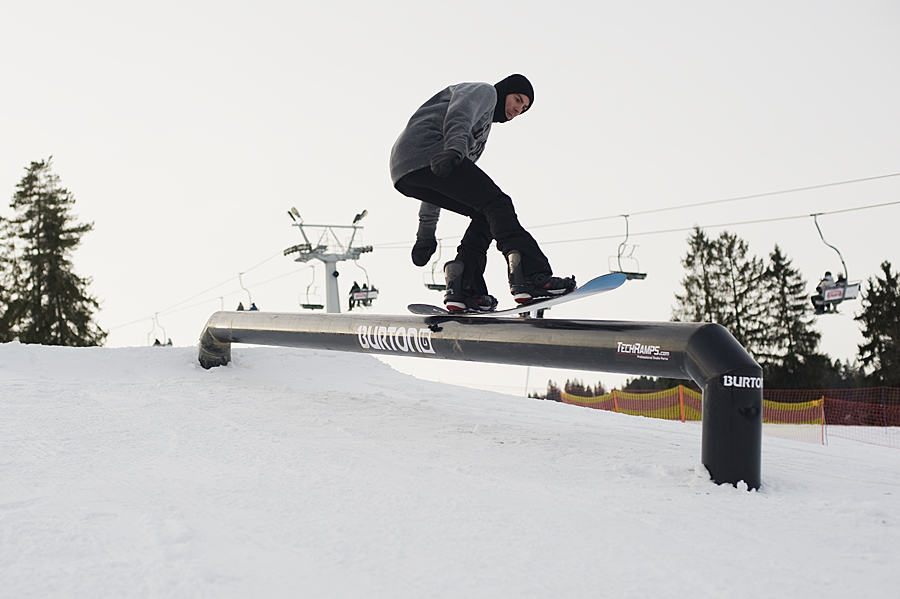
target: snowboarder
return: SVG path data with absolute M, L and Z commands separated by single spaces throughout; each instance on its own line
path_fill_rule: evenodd
M 471 221 L 457 249 L 456 259 L 445 264 L 444 271 L 447 287 L 443 304 L 451 311 L 493 311 L 498 301 L 489 294 L 483 275 L 491 242 L 496 241 L 508 264 L 510 291 L 518 303 L 526 303 L 536 298 L 561 295 L 572 291 L 576 287 L 574 277 L 554 277 L 549 262 L 534 239 L 519 223 L 512 201 L 475 163 L 483 152 L 492 124 L 510 121 L 530 109 L 535 98 L 532 84 L 522 75 L 514 74 L 493 85 L 486 83 L 461 83 L 449 86 L 432 97 L 415 112 L 393 146 L 390 161 L 391 178 L 396 189 L 404 195 L 421 200 L 419 230 L 413 256 L 414 263 L 425 265 L 436 247 L 434 231 L 441 208 L 469 217 Z

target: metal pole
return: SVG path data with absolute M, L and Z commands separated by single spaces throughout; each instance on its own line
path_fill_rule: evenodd
M 706 323 L 641 322 L 471 317 L 426 317 L 414 316 L 331 314 L 308 315 L 261 312 L 215 312 L 210 318 L 201 336 L 199 360 L 204 369 L 229 363 L 231 343 L 300 347 L 377 354 L 562 368 L 695 380 L 703 391 L 703 409 L 701 459 L 715 482 L 734 484 L 744 481 L 751 490 L 760 486 L 762 419 L 762 369 L 723 326 Z
M 326 312 L 330 314 L 338 314 L 341 312 L 340 307 L 340 299 L 338 283 L 338 278 L 339 274 L 336 267 L 337 261 L 337 257 L 333 255 L 320 257 L 325 266 L 326 280 Z

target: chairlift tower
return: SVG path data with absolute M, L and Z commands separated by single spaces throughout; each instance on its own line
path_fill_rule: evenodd
M 356 215 L 352 225 L 320 225 L 304 223 L 296 207 L 287 212 L 294 222 L 293 226 L 298 228 L 305 242 L 284 250 L 284 256 L 297 253 L 296 262 L 308 262 L 316 258 L 324 263 L 326 275 L 326 313 L 340 313 L 340 296 L 339 292 L 337 262 L 349 260 L 357 260 L 361 254 L 373 251 L 372 246 L 353 246 L 357 231 L 364 228 L 356 224 L 368 214 L 366 210 Z M 342 243 L 335 231 L 340 229 L 351 229 L 350 240 L 346 244 Z M 316 231 L 320 234 L 315 244 L 311 242 L 307 232 Z M 374 296 L 368 299 L 377 298 L 377 291 L 373 290 Z

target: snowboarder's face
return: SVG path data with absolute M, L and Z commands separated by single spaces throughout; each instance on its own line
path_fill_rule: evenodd
M 528 97 L 520 93 L 513 93 L 506 96 L 505 112 L 507 120 L 511 121 L 512 119 L 526 111 L 529 108 L 530 104 Z

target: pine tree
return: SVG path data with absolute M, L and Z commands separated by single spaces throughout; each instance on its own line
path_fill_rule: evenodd
M 15 253 L 14 239 L 9 221 L 0 217 L 0 343 L 9 342 L 15 340 L 14 324 L 18 319 L 16 315 L 17 293 L 20 278 L 18 264 Z
M 695 381 L 691 380 L 667 378 L 665 377 L 654 377 L 640 376 L 636 378 L 626 379 L 626 383 L 622 388 L 623 391 L 646 391 L 667 390 L 676 388 L 680 385 L 696 391 L 702 391 Z
M 777 244 L 769 257 L 769 263 L 763 277 L 766 332 L 764 345 L 756 356 L 766 372 L 766 380 L 782 388 L 791 388 L 793 381 L 806 380 L 810 378 L 805 370 L 821 370 L 822 360 L 818 356 L 817 349 L 821 334 L 812 329 L 811 310 L 805 283 L 798 269 L 794 268 Z
M 878 277 L 868 280 L 868 288 L 864 293 L 862 299 L 863 310 L 855 319 L 863 324 L 863 337 L 868 341 L 859 347 L 859 355 L 864 368 L 869 367 L 873 368 L 873 372 L 867 377 L 870 384 L 900 387 L 900 273 L 892 273 L 891 262 L 885 261 L 880 265 L 884 278 Z
M 687 254 L 682 260 L 682 264 L 689 272 L 681 282 L 685 292 L 683 295 L 675 294 L 678 305 L 673 312 L 673 320 L 691 322 L 718 322 L 724 309 L 723 302 L 716 289 L 717 284 L 714 266 L 716 252 L 713 243 L 699 227 L 695 227 L 691 236 L 688 240 L 689 248 Z
M 725 231 L 715 240 L 710 240 L 701 229 L 695 228 L 689 240 L 689 250 L 681 262 L 689 272 L 682 282 L 684 294 L 676 294 L 677 305 L 673 312 L 673 321 L 713 322 L 723 325 L 750 352 L 763 345 L 764 333 L 761 282 L 764 271 L 764 263 L 758 258 L 748 256 L 748 245 L 735 235 Z
M 60 185 L 59 177 L 52 173 L 49 160 L 32 163 L 18 186 L 11 205 L 16 215 L 11 221 L 17 264 L 20 271 L 16 289 L 7 311 L 14 316 L 11 328 L 20 342 L 72 346 L 92 346 L 102 344 L 107 334 L 93 322 L 93 313 L 99 306 L 98 300 L 86 293 L 90 280 L 79 277 L 73 271 L 69 257 L 80 242 L 82 236 L 93 228 L 93 224 L 73 224 L 70 210 L 76 199 Z
M 726 303 L 729 307 L 721 324 L 726 327 L 739 342 L 751 353 L 759 353 L 765 344 L 765 324 L 762 319 L 765 308 L 762 283 L 765 267 L 763 261 L 757 257 L 748 255 L 749 245 L 734 234 L 723 230 L 717 241 L 719 261 L 722 272 L 722 290 L 726 295 Z
M 769 341 L 776 355 L 806 355 L 814 352 L 821 337 L 819 333 L 812 329 L 811 310 L 806 288 L 807 284 L 799 270 L 793 268 L 791 260 L 784 255 L 777 243 L 769 257 L 769 263 L 764 274 L 764 285 L 768 315 Z

